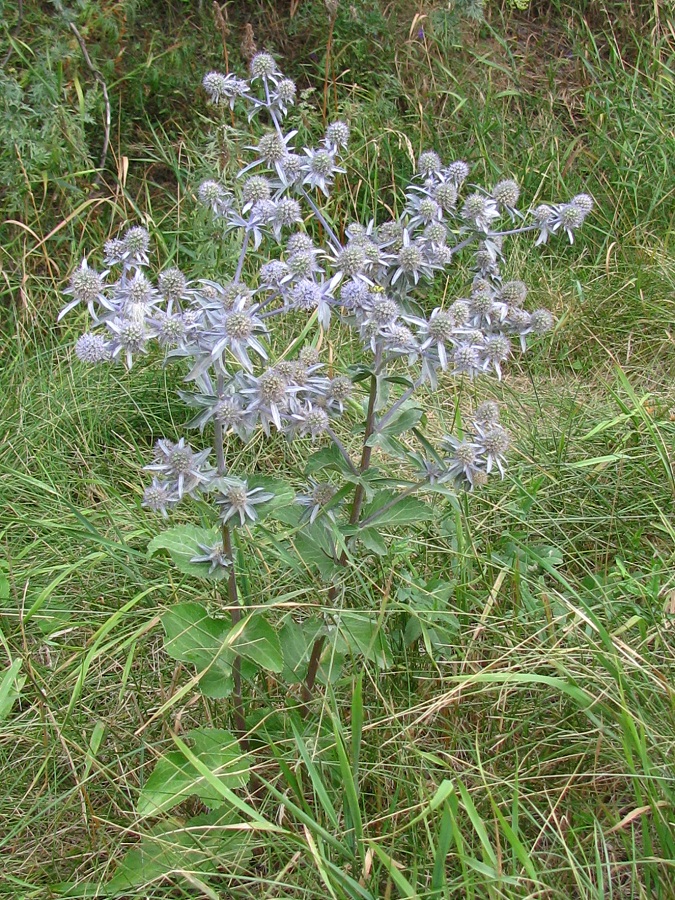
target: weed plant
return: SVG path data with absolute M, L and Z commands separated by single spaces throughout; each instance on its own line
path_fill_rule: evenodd
M 334 896 L 671 897 L 672 717 L 672 371 L 671 153 L 672 94 L 664 91 L 672 56 L 660 6 L 611 8 L 611 28 L 598 7 L 532 5 L 527 14 L 468 28 L 460 39 L 441 9 L 428 11 L 423 39 L 407 40 L 414 13 L 396 13 L 394 54 L 373 51 L 382 90 L 350 85 L 348 44 L 336 64 L 337 108 L 331 83 L 329 109 L 351 123 L 351 147 L 327 211 L 334 221 L 370 220 L 380 200 L 400 212 L 411 159 L 432 142 L 445 160 L 466 153 L 478 181 L 495 184 L 513 166 L 527 198 L 592 192 L 597 206 L 572 248 L 528 254 L 515 245 L 504 277 L 527 281 L 535 305 L 551 307 L 560 323 L 552 335 L 509 364 L 504 379 L 457 384 L 441 374 L 442 391 L 421 395 L 433 445 L 483 400 L 499 399 L 513 440 L 506 474 L 416 527 L 387 527 L 387 556 L 365 553 L 345 589 L 345 609 L 376 609 L 390 642 L 391 664 L 384 670 L 360 655 L 312 701 L 314 713 L 288 732 L 276 713 L 301 699 L 270 674 L 255 696 L 260 720 L 250 741 L 254 773 L 269 791 L 237 787 L 237 768 L 184 736 L 192 729 L 229 728 L 227 702 L 205 698 L 197 688 L 195 663 L 168 660 L 158 619 L 178 603 L 206 604 L 213 618 L 223 611 L 222 591 L 145 555 L 157 524 L 140 505 L 138 474 L 158 437 L 184 435 L 185 409 L 177 394 L 181 366 L 86 369 L 68 356 L 81 318 L 53 327 L 65 277 L 91 248 L 112 236 L 109 216 L 145 221 L 154 240 L 153 267 L 181 264 L 198 278 L 222 279 L 236 266 L 237 242 L 213 249 L 218 230 L 186 195 L 223 162 L 227 144 L 187 134 L 194 118 L 145 122 L 134 99 L 136 144 L 121 145 L 130 158 L 129 177 L 91 217 L 88 206 L 41 245 L 53 227 L 27 208 L 22 216 L 38 238 L 12 224 L 3 243 L 3 439 L 0 461 L 5 557 L 1 579 L 2 675 L 2 892 L 19 897 L 113 893 L 115 877 L 122 896 Z M 226 821 L 199 824 L 205 808 L 193 796 L 159 817 L 137 807 L 158 760 L 195 751 L 207 753 L 201 792 L 213 777 L 252 809 L 245 832 Z M 334 607 L 321 576 L 292 570 L 263 543 L 251 557 L 244 588 L 252 609 L 275 584 L 274 621 Z M 275 437 L 229 448 L 228 466 L 300 482 L 304 444 Z M 196 71 L 182 62 L 193 39 L 218 50 L 188 11 L 184 28 L 136 36 L 162 45 L 184 44 L 172 63 L 172 82 L 191 98 Z M 294 76 L 317 87 L 288 117 L 306 144 L 322 129 L 323 49 Z M 260 46 L 289 46 L 278 19 L 256 12 Z M 174 522 L 194 525 L 202 506 L 177 507 Z M 472 277 L 460 264 L 447 289 L 456 295 Z M 358 341 L 352 341 L 339 364 L 363 364 Z M 131 75 L 126 56 L 120 74 L 140 91 L 147 70 Z M 481 142 L 489 140 L 494 171 L 481 172 Z M 427 310 L 442 305 L 444 279 L 435 282 Z M 325 7 L 317 3 L 311 27 L 325 33 Z M 327 342 L 320 348 L 327 366 L 336 364 Z M 91 53 L 103 69 L 105 45 Z

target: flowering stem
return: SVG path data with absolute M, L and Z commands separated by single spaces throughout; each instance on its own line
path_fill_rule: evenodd
M 230 564 L 227 584 L 231 615 L 233 626 L 238 624 L 241 619 L 241 612 L 236 581 L 230 529 L 225 522 L 221 529 L 221 533 L 224 553 Z M 241 657 L 236 655 L 232 665 L 233 685 L 233 696 L 235 727 L 239 735 L 245 734 L 246 729 L 243 705 L 241 682 Z M 214 424 L 214 441 L 217 460 L 217 469 L 219 477 L 225 475 L 226 471 L 224 452 L 223 426 L 217 420 Z M 217 389 L 219 397 L 223 393 L 225 381 L 223 374 L 219 373 L 217 381 Z
M 230 604 L 230 609 L 233 626 L 237 625 L 240 621 L 242 616 L 236 581 L 230 528 L 224 523 L 221 530 L 224 551 L 226 556 L 230 561 L 228 581 L 228 597 Z M 241 677 L 241 657 L 236 655 L 232 664 L 233 686 L 233 698 L 235 727 L 240 738 L 246 733 L 246 726 L 243 705 Z M 246 751 L 246 742 L 242 740 L 242 750 Z
M 226 469 L 224 451 L 224 437 L 222 424 L 214 419 L 214 442 L 217 461 L 217 469 L 219 477 L 225 475 Z M 223 374 L 219 373 L 217 379 L 217 394 L 220 399 L 224 391 L 225 382 Z
M 323 227 L 329 239 L 334 244 L 334 249 L 339 250 L 341 246 L 340 242 L 334 231 L 308 193 L 302 186 L 298 186 L 299 191 L 308 204 Z
M 378 421 L 374 430 L 378 433 L 381 431 L 384 426 L 400 408 L 414 393 L 421 385 L 424 379 L 418 378 L 410 388 L 406 390 L 392 406 Z
M 344 445 L 329 425 L 326 429 L 327 434 L 331 439 L 354 475 L 359 476 L 360 473 L 353 463 L 349 454 Z
M 240 253 L 234 278 L 234 282 L 237 283 L 240 281 L 242 271 L 245 257 L 248 245 L 250 232 L 247 229 L 244 234 L 244 237 Z
M 368 441 L 374 431 L 375 419 L 375 407 L 377 398 L 379 365 L 377 360 L 375 369 L 372 373 L 365 427 L 363 447 L 359 468 L 359 472 L 362 476 L 369 468 L 372 454 L 372 447 L 368 445 Z M 365 492 L 363 484 L 358 484 L 356 488 L 349 523 L 353 525 L 358 522 Z

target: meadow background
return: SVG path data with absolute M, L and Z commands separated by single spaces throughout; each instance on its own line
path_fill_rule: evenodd
M 339 0 L 327 54 L 329 15 L 319 0 L 229 3 L 219 20 L 211 4 L 177 0 L 0 2 L 0 426 L 0 894 L 15 897 L 273 897 L 668 898 L 675 896 L 675 522 L 673 515 L 675 416 L 675 248 L 675 29 L 670 6 L 660 0 L 488 3 L 478 19 L 476 5 Z M 176 601 L 205 598 L 205 587 L 144 553 L 157 524 L 141 507 L 141 469 L 159 436 L 179 437 L 184 418 L 177 373 L 141 363 L 131 371 L 85 368 L 72 356 L 79 315 L 55 324 L 69 274 L 79 261 L 128 224 L 146 224 L 162 264 L 179 264 L 190 277 L 226 277 L 233 257 L 194 200 L 199 182 L 226 164 L 229 144 L 215 127 L 199 82 L 209 69 L 242 70 L 249 41 L 278 55 L 303 93 L 291 120 L 302 136 L 322 134 L 323 112 L 348 119 L 353 132 L 344 176 L 330 202 L 334 222 L 363 221 L 396 207 L 417 154 L 432 146 L 445 159 L 466 158 L 482 184 L 514 176 L 528 204 L 590 192 L 597 205 L 572 247 L 561 241 L 536 253 L 526 240 L 515 246 L 508 275 L 528 282 L 532 304 L 553 309 L 558 326 L 524 358 L 512 360 L 504 382 L 448 383 L 424 401 L 431 434 L 447 433 L 462 405 L 486 398 L 500 399 L 514 442 L 508 475 L 417 528 L 391 530 L 386 557 L 365 556 L 351 589 L 354 602 L 377 611 L 393 637 L 390 666 L 358 660 L 316 702 L 315 714 L 299 731 L 275 734 L 273 714 L 287 699 L 274 678 L 254 692 L 254 706 L 277 753 L 261 756 L 258 787 L 238 792 L 268 826 L 226 832 L 196 850 L 183 839 L 185 822 L 204 810 L 193 798 L 173 811 L 152 858 L 132 854 L 155 824 L 141 820 L 136 802 L 159 754 L 192 726 L 228 727 L 228 707 L 188 689 L 192 670 L 165 655 L 159 616 Z M 254 592 L 298 611 L 327 602 L 321 580 L 271 568 L 262 551 L 254 564 Z M 243 461 L 263 472 L 296 471 L 295 450 L 278 440 L 241 450 Z M 110 144 L 99 179 L 105 115 L 104 83 L 111 103 Z M 428 310 L 462 285 L 462 271 L 429 296 Z M 127 872 L 127 888 L 105 888 L 120 870 Z M 405 642 L 411 619 L 419 621 L 420 641 Z M 89 66 L 71 23 L 88 49 Z

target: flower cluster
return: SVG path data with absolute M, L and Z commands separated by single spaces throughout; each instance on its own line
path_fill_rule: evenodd
M 423 383 L 435 389 L 441 372 L 471 378 L 490 371 L 499 378 L 515 346 L 526 351 L 528 338 L 546 333 L 555 323 L 548 309 L 526 309 L 527 287 L 522 281 L 505 279 L 502 273 L 507 237 L 536 232 L 538 244 L 561 232 L 571 240 L 594 205 L 589 195 L 580 194 L 567 203 L 541 205 L 527 212 L 519 211 L 520 187 L 508 178 L 488 189 L 470 182 L 470 166 L 461 160 L 446 164 L 431 150 L 421 153 L 398 219 L 347 225 L 342 240 L 318 205 L 321 195 L 329 196 L 338 175 L 346 173 L 342 158 L 351 133 L 343 120 L 331 123 L 317 146 L 297 148 L 294 142 L 297 132 L 282 126 L 298 90 L 269 53 L 259 53 L 251 60 L 249 78 L 210 72 L 202 82 L 210 103 L 235 109 L 241 103 L 258 130 L 248 149 L 252 156 L 231 185 L 208 179 L 199 186 L 198 197 L 225 230 L 239 235 L 239 260 L 229 279 L 192 282 L 176 267 L 162 271 L 154 284 L 150 276 L 149 232 L 138 226 L 104 245 L 104 270 L 96 272 L 84 259 L 65 293 L 72 295 L 61 316 L 79 304 L 86 306 L 95 328 L 78 339 L 75 353 L 85 362 L 121 361 L 128 367 L 155 342 L 171 357 L 189 361 L 187 379 L 196 390 L 180 394 L 195 411 L 192 427 L 213 426 L 218 468 L 208 465 L 209 451 L 196 451 L 183 441 L 158 441 L 144 505 L 163 514 L 184 497 L 214 489 L 222 523 L 240 524 L 256 520 L 255 506 L 271 496 L 224 472 L 223 437 L 232 433 L 246 442 L 258 429 L 281 432 L 288 437 L 330 440 L 356 471 L 333 426 L 347 408 L 355 388 L 349 375 L 326 369 L 313 346 L 275 357 L 273 325 L 279 315 L 291 316 L 305 330 L 309 318 L 325 331 L 334 327 L 351 329 L 364 349 L 375 385 L 397 369 L 399 384 L 409 385 L 386 412 L 380 401 L 372 403 L 365 432 L 375 438 Z M 494 468 L 502 473 L 509 437 L 489 404 L 477 413 L 472 437 L 444 439 L 443 453 L 433 460 L 412 453 L 428 483 L 436 481 L 471 488 L 482 484 Z M 421 304 L 431 282 L 467 251 L 474 275 L 465 295 L 427 312 Z M 298 499 L 312 524 L 325 506 L 331 521 L 335 516 L 334 485 L 314 481 Z M 244 269 L 248 251 L 266 248 L 264 264 Z M 203 560 L 219 566 L 213 548 L 204 547 Z M 314 242 L 319 222 L 325 245 Z

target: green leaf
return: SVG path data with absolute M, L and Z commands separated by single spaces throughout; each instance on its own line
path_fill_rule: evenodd
M 423 415 L 423 409 L 413 406 L 408 406 L 400 410 L 382 429 L 382 433 L 387 435 L 394 436 L 402 433 L 414 427 L 419 422 Z
M 432 518 L 433 511 L 430 505 L 419 499 L 412 497 L 405 497 L 393 503 L 398 495 L 393 491 L 379 491 L 371 503 L 364 508 L 362 515 L 362 522 L 373 517 L 373 522 L 377 521 L 378 527 L 385 525 L 394 525 L 415 524 Z M 389 506 L 382 513 L 378 512 L 385 506 Z
M 352 654 L 361 655 L 374 662 L 381 668 L 388 668 L 393 662 L 390 646 L 376 615 L 371 613 L 357 611 L 345 610 L 335 614 L 336 622 L 341 640 Z M 336 645 L 339 652 L 340 640 Z
M 274 498 L 264 503 L 255 506 L 258 521 L 262 521 L 268 517 L 274 517 L 275 512 L 292 504 L 295 494 L 293 488 L 285 480 L 263 475 L 254 475 L 246 479 L 249 489 L 260 488 L 265 492 L 274 493 Z
M 186 574 L 218 581 L 226 577 L 228 573 L 225 568 L 219 567 L 209 574 L 209 563 L 195 563 L 189 562 L 193 557 L 203 555 L 204 551 L 199 545 L 210 547 L 214 546 L 222 540 L 218 529 L 207 529 L 187 525 L 170 529 L 158 535 L 149 543 L 146 557 L 150 558 L 161 550 L 166 550 L 179 570 Z
M 321 449 L 310 455 L 305 466 L 305 474 L 310 475 L 325 469 L 339 472 L 353 479 L 353 473 L 338 449 L 333 443 L 331 445 Z
M 117 896 L 128 893 L 130 889 L 144 886 L 171 875 L 187 872 L 205 875 L 215 873 L 222 868 L 235 875 L 240 866 L 244 867 L 249 854 L 245 850 L 251 833 L 236 827 L 239 823 L 238 814 L 232 810 L 219 808 L 207 814 L 192 818 L 184 823 L 176 820 L 158 825 L 127 853 L 117 868 L 113 877 L 102 893 L 96 892 L 96 896 Z
M 204 607 L 195 602 L 186 602 L 174 606 L 162 615 L 161 620 L 166 636 L 164 647 L 168 655 L 177 660 L 193 663 L 201 670 L 214 665 L 229 674 L 229 658 L 223 651 L 223 643 L 231 627 L 231 622 L 226 619 L 212 619 Z
M 21 690 L 26 680 L 26 676 L 19 676 L 19 672 L 23 661 L 17 657 L 4 672 L 0 674 L 0 722 L 6 719 L 9 715 L 16 701 L 19 697 Z
M 250 615 L 241 632 L 231 643 L 232 650 L 241 655 L 255 662 L 263 668 L 276 673 L 281 672 L 284 666 L 284 661 L 279 640 L 275 630 L 265 619 L 262 613 Z
M 143 817 L 157 814 L 168 810 L 190 796 L 195 795 L 208 807 L 222 806 L 223 797 L 198 771 L 180 750 L 166 752 L 157 762 L 154 769 L 142 789 L 137 805 L 138 814 Z M 193 753 L 225 787 L 232 788 L 242 787 L 248 782 L 249 761 L 242 754 L 238 743 L 231 733 L 222 729 L 196 729 L 188 734 L 194 745 Z
M 284 661 L 284 666 L 282 673 L 284 680 L 289 683 L 295 683 L 304 680 L 306 669 L 315 639 L 324 631 L 324 625 L 317 619 L 311 619 L 301 623 L 295 622 L 289 614 L 278 632 L 278 636 Z
M 338 571 L 338 567 L 333 558 L 315 537 L 311 536 L 308 529 L 295 535 L 293 539 L 293 543 L 298 557 L 306 566 L 317 569 L 324 581 L 330 581 L 334 575 Z
M 381 556 L 387 555 L 387 547 L 383 540 L 376 529 L 371 527 L 358 530 L 357 535 L 358 539 L 362 542 L 367 549 Z

